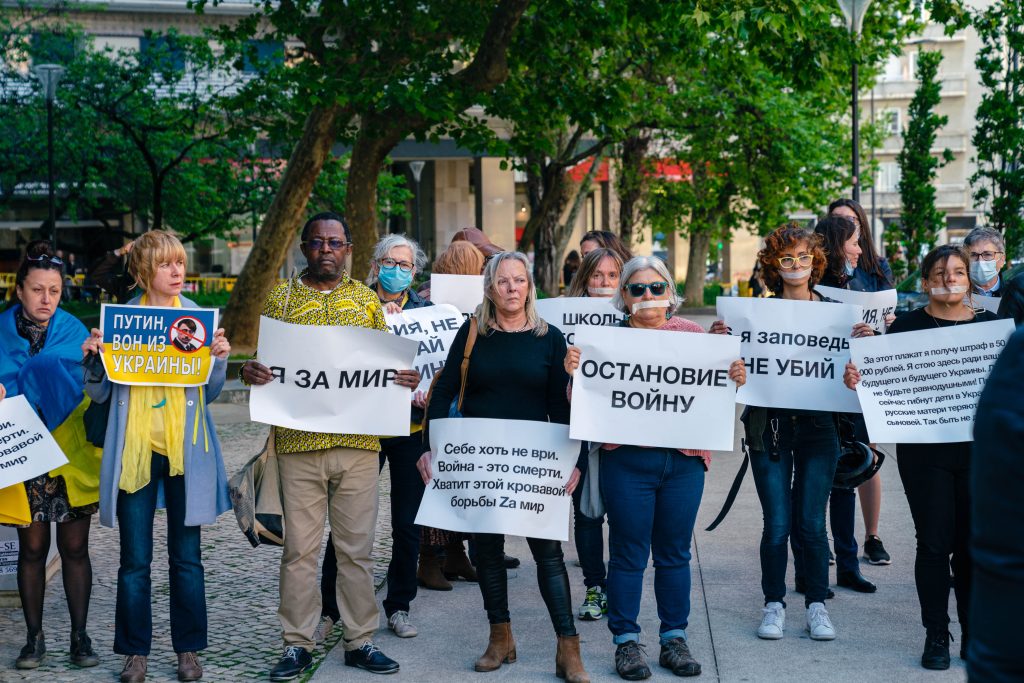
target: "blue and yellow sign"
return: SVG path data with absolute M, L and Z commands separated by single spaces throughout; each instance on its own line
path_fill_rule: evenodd
M 218 320 L 218 309 L 157 307 L 104 304 L 101 313 L 101 326 L 104 348 L 102 358 L 105 370 L 110 380 L 118 384 L 186 387 L 203 385 L 208 382 L 213 366 L 211 347 Z

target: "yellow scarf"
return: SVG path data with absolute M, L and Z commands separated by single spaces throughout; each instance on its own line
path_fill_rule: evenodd
M 163 411 L 164 430 L 170 476 L 182 475 L 184 470 L 185 391 L 182 387 L 132 386 L 129 392 L 128 424 L 126 429 L 119 488 L 129 493 L 138 491 L 150 482 L 151 472 L 152 444 L 151 440 L 152 410 L 158 409 Z M 172 307 L 181 308 L 180 298 L 175 297 Z M 140 305 L 147 305 L 147 295 L 142 294 Z

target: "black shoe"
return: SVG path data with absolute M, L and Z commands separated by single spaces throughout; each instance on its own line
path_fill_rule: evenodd
M 968 649 L 968 635 L 966 632 L 962 631 L 961 639 L 960 656 L 961 659 L 966 661 L 967 657 Z
M 71 632 L 71 644 L 70 648 L 71 662 L 74 666 L 85 668 L 98 665 L 99 660 L 92 647 L 91 640 L 85 630 Z
M 858 570 L 837 572 L 837 585 L 841 587 L 848 588 L 861 593 L 873 593 L 877 591 L 876 585 L 867 580 Z
M 272 681 L 288 681 L 297 677 L 311 667 L 312 661 L 312 657 L 310 652 L 301 647 L 295 646 L 286 647 L 283 655 L 279 661 L 270 672 L 269 679 Z
M 642 645 L 635 641 L 627 641 L 618 645 L 615 652 L 615 665 L 618 675 L 625 680 L 643 680 L 651 677 L 651 671 L 646 661 L 645 652 Z
M 661 646 L 659 661 L 660 666 L 670 669 L 677 676 L 696 676 L 701 674 L 701 666 L 693 657 L 688 648 L 687 642 L 683 638 L 679 637 L 670 640 Z
M 949 641 L 949 634 L 945 631 L 928 632 L 921 660 L 921 664 L 923 668 L 931 670 L 947 670 L 950 666 Z
M 515 557 L 504 554 L 504 562 L 506 569 L 514 569 L 519 567 L 521 563 L 519 559 Z
M 794 592 L 801 594 L 806 594 L 806 588 L 804 579 L 799 578 L 795 579 L 795 583 Z M 829 587 L 825 599 L 833 599 L 835 595 L 834 591 Z
M 378 648 L 373 643 L 368 641 L 356 650 L 346 650 L 344 654 L 344 661 L 346 665 L 356 667 L 376 674 L 389 674 L 398 672 L 400 667 L 398 663 L 388 657 Z
M 886 551 L 880 537 L 871 535 L 867 537 L 863 545 L 864 556 L 871 565 L 887 565 L 891 564 L 891 560 L 890 556 Z
M 37 633 L 28 635 L 26 644 L 21 650 L 15 664 L 17 669 L 34 669 L 39 667 L 46 653 L 45 639 L 42 630 Z

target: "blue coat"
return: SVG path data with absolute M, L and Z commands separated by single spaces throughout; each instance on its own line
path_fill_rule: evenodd
M 222 390 L 226 378 L 227 360 L 216 358 L 209 383 L 203 387 L 185 388 L 186 403 L 184 445 L 184 470 L 186 499 L 185 526 L 196 526 L 213 523 L 219 514 L 231 508 L 228 486 L 221 449 L 212 418 L 205 406 L 213 402 Z M 112 400 L 105 438 L 100 480 L 100 523 L 109 527 L 116 526 L 116 514 L 129 405 L 130 386 L 111 383 L 105 376 L 101 381 L 86 384 L 86 392 L 95 401 Z M 158 485 L 157 508 L 166 507 L 162 482 Z M 201 422 L 193 445 L 193 427 L 196 423 L 196 411 L 200 411 Z M 197 304 L 181 296 L 182 308 L 197 308 Z M 127 303 L 138 304 L 138 297 Z M 208 439 L 209 453 L 204 449 Z

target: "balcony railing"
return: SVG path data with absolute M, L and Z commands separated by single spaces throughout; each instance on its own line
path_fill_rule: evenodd
M 966 151 L 969 139 L 966 133 L 949 133 L 937 135 L 936 140 L 931 150 L 933 154 L 941 154 L 943 150 L 948 149 L 954 153 L 962 153 Z M 903 135 L 891 135 L 884 139 L 882 146 L 876 149 L 876 154 L 897 154 L 903 149 Z
M 943 210 L 968 209 L 972 206 L 969 188 L 963 184 L 956 184 L 952 185 L 936 185 L 936 208 Z M 880 209 L 899 210 L 902 205 L 898 189 L 875 192 L 876 207 Z
M 919 80 L 892 80 L 890 81 L 880 81 L 875 85 L 874 92 L 876 102 L 880 100 L 890 100 L 911 99 L 919 85 Z M 941 94 L 942 98 L 957 97 L 962 97 L 966 95 L 966 79 L 963 75 L 955 74 L 941 77 Z M 863 103 L 870 99 L 870 91 L 862 94 L 860 99 Z

